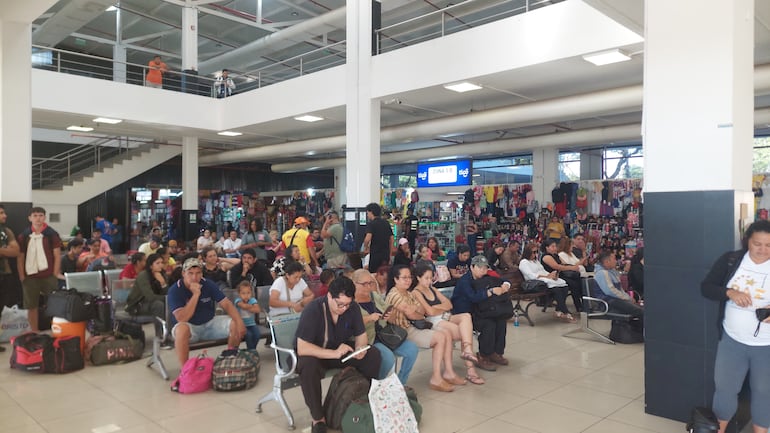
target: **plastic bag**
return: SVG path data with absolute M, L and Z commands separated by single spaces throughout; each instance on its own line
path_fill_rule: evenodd
M 30 325 L 28 319 L 28 310 L 20 309 L 15 305 L 11 307 L 4 306 L 0 318 L 0 342 L 9 342 L 11 337 L 17 336 L 30 331 Z

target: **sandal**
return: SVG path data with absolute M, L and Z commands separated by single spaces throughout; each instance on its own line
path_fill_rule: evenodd
M 479 362 L 478 358 L 473 354 L 472 347 L 472 343 L 468 342 L 469 343 L 462 343 L 462 352 L 460 358 L 466 361 L 469 361 L 475 364 Z
M 454 391 L 454 386 L 444 380 L 443 379 L 439 385 L 432 384 L 434 383 L 429 383 L 429 388 L 437 391 L 444 392 L 450 392 Z
M 464 385 L 468 382 L 465 379 L 458 376 L 454 376 L 453 378 L 449 378 L 443 377 L 443 380 L 448 383 L 454 385 Z
M 475 370 L 473 367 L 469 367 L 466 376 L 466 380 L 473 384 L 480 385 L 481 385 L 485 384 L 485 380 L 477 374 L 475 374 Z M 473 369 L 474 373 L 470 373 Z
M 555 315 L 556 318 L 565 322 L 570 323 L 577 323 L 577 321 L 572 315 L 568 313 L 556 312 Z

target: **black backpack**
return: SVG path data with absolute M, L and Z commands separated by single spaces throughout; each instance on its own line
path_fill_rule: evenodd
M 333 377 L 323 405 L 327 426 L 332 429 L 336 430 L 340 430 L 343 417 L 347 409 L 354 400 L 363 398 L 367 396 L 371 385 L 369 380 L 353 367 L 346 367 Z

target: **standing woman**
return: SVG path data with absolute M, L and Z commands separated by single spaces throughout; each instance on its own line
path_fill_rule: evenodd
M 416 329 L 411 322 L 425 318 L 425 310 L 410 290 L 413 281 L 411 272 L 409 267 L 402 265 L 395 265 L 392 270 L 389 283 L 390 287 L 385 301 L 393 307 L 387 318 L 388 321 L 407 330 L 407 338 L 421 348 L 432 348 L 432 373 L 429 384 L 430 388 L 438 391 L 449 392 L 453 391 L 455 385 L 463 385 L 467 382 L 458 376 L 453 369 L 452 360 L 452 337 L 448 331 L 440 329 Z M 444 374 L 440 372 L 444 366 Z
M 706 297 L 720 302 L 720 316 L 719 321 L 721 337 L 718 345 L 714 371 L 715 389 L 712 406 L 719 421 L 719 433 L 724 433 L 727 425 L 737 410 L 737 396 L 741 389 L 747 374 L 749 375 L 751 394 L 751 410 L 754 433 L 767 433 L 770 425 L 770 317 L 760 322 L 758 309 L 770 308 L 770 279 L 765 278 L 770 272 L 770 221 L 760 220 L 751 224 L 746 231 L 742 250 L 724 253 L 714 264 L 701 285 L 702 294 Z
M 162 256 L 156 253 L 150 255 L 147 259 L 147 265 L 146 269 L 139 273 L 129 294 L 127 300 L 126 311 L 133 315 L 152 315 L 158 317 L 165 317 L 165 296 L 167 293 L 168 285 L 165 273 L 165 263 Z
M 484 379 L 479 376 L 474 367 L 473 362 L 477 363 L 478 359 L 473 353 L 473 323 L 470 313 L 451 314 L 452 302 L 440 292 L 432 287 L 433 273 L 429 266 L 421 265 L 416 268 L 415 273 L 418 282 L 413 291 L 426 313 L 426 318 L 434 324 L 434 328 L 448 330 L 452 336 L 452 341 L 461 341 L 461 353 L 460 358 L 464 360 L 467 370 L 466 379 L 472 383 L 480 385 L 485 383 Z

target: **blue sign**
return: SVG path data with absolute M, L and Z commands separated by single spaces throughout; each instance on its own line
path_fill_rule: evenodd
M 449 161 L 424 164 L 418 164 L 417 183 L 417 188 L 432 187 L 459 186 L 466 186 L 472 184 L 471 160 Z

